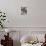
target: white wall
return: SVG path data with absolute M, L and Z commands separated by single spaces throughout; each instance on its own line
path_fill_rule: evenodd
M 37 26 L 44 27 L 45 26 L 46 28 L 46 2 L 45 4 L 46 0 L 33 0 L 33 4 L 32 7 L 33 5 L 32 10 L 32 18 L 31 16 L 32 20 L 31 24 L 32 22 L 32 26 Z
M 46 0 L 0 0 L 0 8 L 3 11 L 6 12 L 7 18 L 8 19 L 8 22 L 6 24 L 7 27 L 21 27 L 21 28 L 13 28 L 11 29 L 13 31 L 14 30 L 14 31 L 20 31 L 20 35 L 24 35 L 24 34 L 27 34 L 29 32 L 30 33 L 31 31 L 46 31 Z M 26 6 L 27 7 L 27 15 L 23 16 L 21 15 L 21 6 Z M 29 27 L 29 28 L 22 28 L 22 27 Z M 17 38 L 18 38 L 18 35 L 16 34 Z M 30 28 L 30 27 L 32 27 Z M 25 31 L 27 31 L 25 32 Z M 23 31 L 24 31 L 24 32 Z M 46 33 L 46 32 L 45 33 Z
M 0 0 L 0 9 L 3 11 L 5 11 L 8 19 L 8 21 L 6 25 L 8 27 L 46 27 L 46 0 Z M 26 6 L 27 8 L 27 15 L 23 16 L 21 14 L 21 6 Z

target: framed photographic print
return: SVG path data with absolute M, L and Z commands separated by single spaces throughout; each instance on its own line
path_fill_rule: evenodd
M 21 7 L 21 15 L 26 15 L 27 13 L 27 7 Z

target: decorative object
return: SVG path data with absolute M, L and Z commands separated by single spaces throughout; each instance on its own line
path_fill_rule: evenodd
M 5 31 L 8 35 L 10 31 L 9 29 L 5 29 Z
M 13 46 L 13 40 L 10 36 L 9 38 L 9 33 L 6 34 L 8 35 L 4 35 L 5 39 L 6 40 L 1 39 L 1 44 L 4 46 Z
M 6 16 L 4 12 L 0 11 L 0 27 L 3 28 L 4 27 L 4 23 L 6 19 Z
M 11 31 L 9 29 L 5 29 L 5 32 L 8 33 Z
M 46 33 L 45 36 L 45 42 L 40 46 L 46 46 Z
M 21 15 L 26 15 L 27 13 L 27 7 L 21 7 Z

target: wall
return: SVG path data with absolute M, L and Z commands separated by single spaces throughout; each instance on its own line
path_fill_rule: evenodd
M 27 33 L 26 34 L 31 31 L 42 31 L 46 31 L 46 7 L 45 3 L 46 5 L 46 0 L 0 0 L 0 9 L 5 12 L 6 12 L 7 18 L 8 21 L 4 24 L 7 24 L 4 26 L 8 27 L 8 29 L 12 27 L 14 27 L 12 29 L 16 31 L 23 31 L 21 32 L 20 32 L 23 36 L 23 34 Z M 26 6 L 27 8 L 27 15 L 23 16 L 25 15 L 21 15 L 21 6 Z M 22 32 L 24 31 L 27 31 L 25 33 Z M 18 28 L 17 29 L 17 27 L 18 27 Z M 17 34 L 16 35 L 17 37 Z M 45 33 L 46 33 L 46 32 L 45 32 Z
M 9 27 L 46 27 L 46 7 L 45 3 L 46 5 L 46 0 L 0 0 L 0 9 L 5 12 L 6 12 L 8 22 L 7 22 L 6 26 Z M 27 15 L 23 16 L 25 15 L 21 15 L 21 6 L 26 6 L 27 8 Z

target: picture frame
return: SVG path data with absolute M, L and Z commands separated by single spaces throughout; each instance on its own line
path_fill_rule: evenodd
M 21 15 L 27 15 L 27 7 L 21 7 Z

